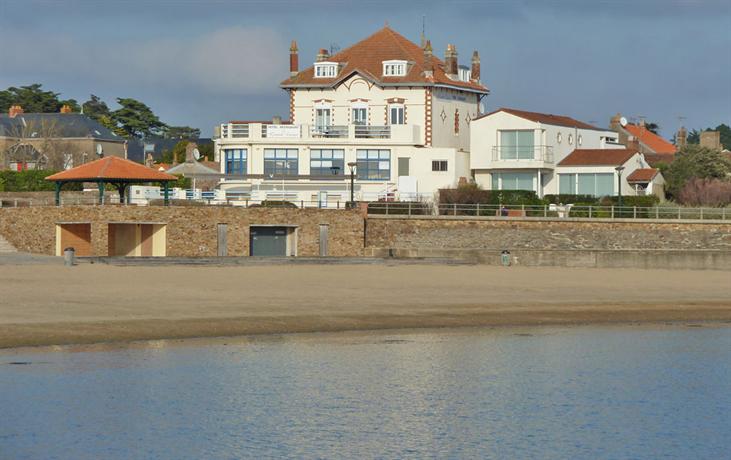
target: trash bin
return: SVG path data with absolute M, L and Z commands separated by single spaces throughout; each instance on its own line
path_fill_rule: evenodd
M 75 265 L 75 250 L 73 247 L 69 247 L 64 249 L 64 265 L 67 266 L 71 266 Z
M 510 252 L 507 250 L 503 250 L 501 253 L 501 262 L 503 266 L 510 266 L 511 261 L 510 258 Z

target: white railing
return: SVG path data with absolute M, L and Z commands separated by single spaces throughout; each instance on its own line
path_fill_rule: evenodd
M 217 138 L 223 140 L 231 140 L 244 139 L 255 141 L 264 139 L 293 140 L 337 140 L 344 139 L 355 140 L 359 142 L 377 142 L 392 141 L 400 143 L 418 145 L 423 144 L 420 125 L 346 125 L 316 126 L 305 124 L 275 124 L 263 122 L 242 123 L 223 123 L 217 130 Z
M 391 126 L 387 125 L 383 126 L 355 125 L 354 130 L 355 138 L 366 139 L 391 139 Z
M 349 138 L 349 126 L 313 126 L 310 132 L 311 136 L 315 138 Z
M 533 146 L 493 146 L 492 151 L 492 161 L 540 161 L 548 163 L 553 163 L 553 150 L 552 146 L 538 145 Z

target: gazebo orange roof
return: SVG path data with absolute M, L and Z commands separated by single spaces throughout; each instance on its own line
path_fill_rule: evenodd
M 177 177 L 167 174 L 132 161 L 113 156 L 109 156 L 82 165 L 71 169 L 54 174 L 45 178 L 45 180 L 59 182 L 77 182 L 81 181 L 98 182 L 98 181 L 109 182 L 121 181 L 128 182 L 143 182 L 176 181 Z

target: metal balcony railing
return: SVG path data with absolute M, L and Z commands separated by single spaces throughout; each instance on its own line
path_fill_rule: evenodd
M 330 138 L 347 138 L 349 135 L 349 131 L 348 126 L 313 126 L 311 129 L 311 137 Z
M 391 136 L 391 128 L 389 125 L 381 126 L 359 125 L 355 125 L 355 138 L 374 139 L 389 139 Z
M 538 145 L 532 146 L 494 146 L 492 150 L 492 161 L 540 161 L 548 163 L 554 163 L 553 150 L 552 146 Z

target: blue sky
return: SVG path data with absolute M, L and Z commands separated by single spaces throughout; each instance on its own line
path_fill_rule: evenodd
M 682 116 L 690 129 L 731 123 L 731 0 L 595 0 L 380 1 L 204 0 L 118 1 L 86 0 L 66 1 L 0 0 L 0 88 L 36 83 L 83 102 L 92 92 L 110 103 L 117 97 L 132 97 L 144 101 L 168 124 L 198 126 L 208 135 L 216 123 L 232 119 L 267 119 L 274 115 L 287 116 L 288 99 L 277 83 L 288 76 L 288 50 L 291 39 L 299 41 L 301 67 L 312 62 L 318 49 L 335 44 L 344 48 L 380 29 L 387 20 L 390 26 L 417 43 L 425 15 L 426 33 L 440 57 L 449 42 L 456 45 L 461 63 L 467 64 L 474 48 L 482 57 L 482 79 L 493 91 L 486 101 L 487 110 L 503 106 L 568 115 L 606 127 L 612 114 L 620 112 L 629 118 L 643 116 L 660 124 L 663 136 L 671 137 Z

